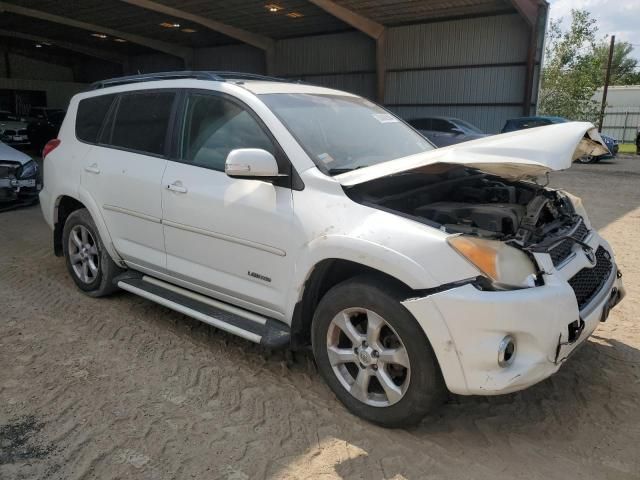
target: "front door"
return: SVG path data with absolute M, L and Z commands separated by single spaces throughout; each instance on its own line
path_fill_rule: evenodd
M 278 318 L 283 313 L 293 265 L 292 257 L 288 251 L 293 213 L 291 189 L 264 181 L 229 178 L 224 172 L 225 159 L 231 150 L 239 148 L 262 148 L 282 159 L 278 147 L 254 114 L 243 105 L 221 94 L 192 92 L 186 96 L 185 105 L 179 121 L 181 134 L 178 144 L 178 161 L 169 161 L 163 179 L 162 199 L 164 236 L 167 258 L 167 270 L 177 277 L 213 291 L 220 298 L 248 308 L 256 308 Z

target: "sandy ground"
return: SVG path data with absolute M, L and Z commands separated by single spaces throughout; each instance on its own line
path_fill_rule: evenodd
M 524 392 L 498 397 L 452 397 L 444 407 L 411 430 L 383 430 L 349 415 L 319 378 L 309 357 L 300 354 L 289 367 L 284 352 L 271 353 L 127 293 L 96 301 L 80 294 L 67 274 L 62 260 L 52 255 L 49 232 L 37 207 L 0 214 L 0 479 L 36 479 L 125 478 L 129 479 L 218 478 L 237 480 L 260 478 L 473 479 L 640 479 L 640 327 L 638 323 L 640 259 L 636 249 L 640 240 L 640 158 L 622 157 L 606 164 L 575 167 L 569 172 L 554 176 L 551 183 L 582 195 L 594 223 L 613 244 L 628 288 L 628 297 L 578 353 L 555 376 Z

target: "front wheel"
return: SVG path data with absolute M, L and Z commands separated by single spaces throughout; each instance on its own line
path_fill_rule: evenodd
M 429 412 L 441 404 L 446 392 L 438 364 L 432 349 L 424 333 L 414 318 L 400 303 L 401 297 L 395 289 L 375 277 L 358 277 L 335 286 L 322 298 L 314 316 L 312 331 L 313 352 L 320 372 L 341 402 L 353 413 L 365 419 L 386 427 L 406 426 L 417 423 Z
M 577 163 L 585 164 L 589 164 L 594 163 L 598 161 L 597 157 L 590 155 L 585 155 L 577 159 Z

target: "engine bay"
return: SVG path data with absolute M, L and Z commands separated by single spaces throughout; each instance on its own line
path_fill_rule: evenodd
M 525 247 L 559 236 L 571 230 L 579 220 L 569 199 L 561 193 L 529 181 L 512 181 L 465 167 L 447 167 L 434 172 L 409 172 L 376 180 L 353 187 L 346 192 L 353 200 L 372 207 L 394 212 L 451 233 L 462 233 L 489 239 L 508 241 L 513 244 Z

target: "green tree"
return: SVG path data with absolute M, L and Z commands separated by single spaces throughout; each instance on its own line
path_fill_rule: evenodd
M 638 61 L 631 56 L 634 46 L 627 42 L 615 42 L 612 63 L 610 85 L 631 85 L 640 83 L 640 72 L 638 72 Z M 603 85 L 610 47 L 610 39 L 606 39 L 596 45 L 593 53 L 594 57 L 594 62 L 597 66 L 593 72 L 595 77 L 594 81 Z
M 562 31 L 559 20 L 551 21 L 546 42 L 545 58 L 541 81 L 539 100 L 539 110 L 541 114 L 562 116 L 574 120 L 596 121 L 598 116 L 598 104 L 592 100 L 593 94 L 603 81 L 598 79 L 593 70 L 599 70 L 598 57 L 594 55 L 597 45 L 596 35 L 597 31 L 596 22 L 586 10 L 571 10 L 571 26 L 566 31 Z

